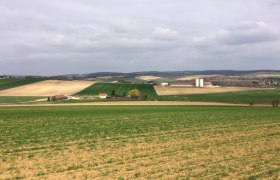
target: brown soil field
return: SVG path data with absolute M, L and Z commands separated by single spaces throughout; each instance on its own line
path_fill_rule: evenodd
M 224 77 L 224 75 L 217 74 L 214 74 L 210 75 L 198 75 L 186 76 L 178 78 L 176 79 L 182 81 L 187 80 L 191 80 L 201 78 L 205 78 L 220 77 Z
M 144 80 L 154 80 L 162 78 L 163 77 L 151 76 L 138 76 L 140 77 L 136 77 L 136 78 Z
M 262 88 L 256 88 L 238 87 L 214 87 L 216 88 L 211 87 L 207 88 L 208 87 L 202 88 L 195 88 L 189 87 L 191 88 L 185 87 L 171 87 L 155 86 L 155 89 L 158 95 L 175 95 L 194 94 L 200 94 L 213 93 L 232 92 L 244 91 L 253 90 L 262 90 Z
M 72 81 L 52 80 L 45 80 L 47 81 L 43 81 L 13 88 L 1 91 L 0 92 L 0 96 L 51 96 L 59 94 L 71 95 L 76 93 L 95 83 L 94 81 Z

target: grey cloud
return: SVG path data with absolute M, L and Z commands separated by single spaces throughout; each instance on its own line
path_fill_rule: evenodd
M 114 28 L 116 32 L 125 33 L 133 30 L 133 26 L 129 21 L 127 18 L 123 18 L 120 20 L 116 23 L 115 22 Z
M 273 41 L 277 40 L 278 36 L 278 33 L 272 28 L 267 24 L 264 22 L 241 22 L 241 23 L 235 26 L 230 27 L 226 29 L 222 29 L 218 32 L 216 36 L 217 40 L 226 44 L 230 44 L 235 45 L 242 44 L 259 43 L 264 42 Z
M 93 0 L 61 0 L 57 1 L 19 0 L 8 1 L 0 0 L 0 74 L 41 74 L 46 75 L 70 73 L 77 73 L 103 71 L 118 71 L 167 70 L 231 69 L 240 69 L 250 66 L 254 60 L 254 68 L 280 68 L 280 62 L 275 60 L 280 57 L 279 28 L 280 11 L 279 6 L 271 6 L 270 4 L 277 1 L 249 0 L 245 1 L 239 0 L 227 2 L 220 0 L 209 1 L 199 0 L 190 2 L 179 0 L 170 1 L 166 0 L 122 0 L 118 1 L 108 0 L 97 1 Z M 35 70 L 45 66 L 43 71 Z M 237 63 L 229 63 L 234 60 Z M 53 68 L 53 62 L 57 68 Z
M 177 38 L 179 36 L 179 32 L 175 31 L 177 30 L 168 29 L 170 28 L 159 27 L 155 27 L 154 31 L 153 32 L 154 36 L 157 38 L 165 40 L 169 40 Z

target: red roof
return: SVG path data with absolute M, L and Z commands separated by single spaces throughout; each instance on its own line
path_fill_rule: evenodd
M 60 98 L 66 98 L 68 97 L 62 94 L 58 95 L 54 95 L 53 97 Z
M 194 85 L 194 82 L 170 82 L 169 85 Z
M 51 97 L 55 99 L 58 100 L 67 99 L 68 97 L 62 94 L 58 95 L 55 95 Z
M 105 93 L 99 93 L 99 96 L 107 96 L 107 94 Z
M 212 85 L 212 83 L 210 82 L 204 82 L 204 85 Z

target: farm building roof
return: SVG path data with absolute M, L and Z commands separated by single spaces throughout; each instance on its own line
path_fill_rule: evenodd
M 54 95 L 53 97 L 60 98 L 66 98 L 68 97 L 62 94 L 58 95 Z
M 190 81 L 186 82 L 182 82 L 178 81 L 179 82 L 170 82 L 169 85 L 194 85 L 194 82 L 188 82 Z
M 68 99 L 68 97 L 62 94 L 58 95 L 56 95 L 52 96 L 52 100 L 53 99 L 59 100 Z
M 107 94 L 105 93 L 99 93 L 99 96 L 107 96 Z
M 212 83 L 210 82 L 204 82 L 204 85 L 212 85 Z

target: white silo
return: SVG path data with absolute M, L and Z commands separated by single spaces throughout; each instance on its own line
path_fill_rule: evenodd
M 195 84 L 196 87 L 200 87 L 200 80 L 198 79 L 196 79 Z
M 199 79 L 199 87 L 204 87 L 204 79 Z

